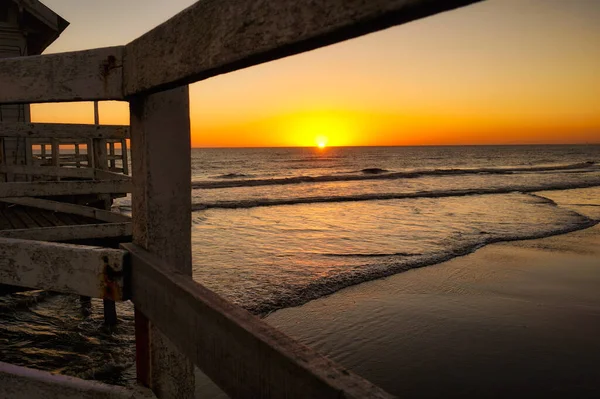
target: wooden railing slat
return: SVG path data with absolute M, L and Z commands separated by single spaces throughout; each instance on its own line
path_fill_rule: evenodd
M 66 195 L 100 194 L 123 193 L 130 193 L 132 190 L 132 183 L 128 180 L 99 180 L 95 181 L 73 181 L 47 182 L 49 181 L 25 183 L 26 182 L 4 183 L 0 184 L 0 198 L 15 197 L 57 196 Z
M 0 199 L 0 202 L 32 207 L 40 209 L 49 210 L 55 212 L 62 212 L 96 219 L 101 221 L 117 223 L 126 222 L 131 222 L 131 218 L 125 215 L 101 209 L 80 205 L 37 198 L 23 197 L 18 197 L 14 198 L 8 198 Z
M 82 225 L 73 225 L 49 227 L 32 228 L 8 230 L 0 231 L 0 237 L 27 240 L 31 240 L 51 242 L 60 242 L 81 240 L 131 237 L 132 233 L 132 227 L 131 222 L 119 222 L 115 223 L 94 224 Z
M 93 138 L 102 139 L 117 139 L 119 140 L 129 138 L 129 126 L 111 125 L 71 124 L 45 123 L 4 122 L 0 122 L 0 137 L 11 137 L 39 139 L 45 138 L 52 139 L 70 139 L 76 142 L 83 142 L 87 139 Z
M 321 47 L 331 44 L 470 4 L 481 0 L 285 0 L 246 0 L 231 1 L 209 0 L 198 2 L 166 22 L 125 46 L 124 90 L 126 97 L 146 91 L 157 91 L 192 83 L 206 78 Z
M 0 104 L 58 102 L 102 100 L 122 100 L 123 56 L 124 46 L 97 49 L 36 56 L 9 58 L 0 59 Z
M 0 173 L 9 173 L 23 175 L 70 178 L 93 179 L 95 175 L 93 169 L 89 168 L 68 168 L 52 166 L 37 166 L 15 165 L 0 165 Z
M 312 350 L 300 344 L 239 307 L 223 299 L 187 276 L 177 272 L 155 256 L 133 244 L 122 244 L 123 248 L 129 251 L 131 259 L 131 291 L 133 303 L 184 353 L 223 390 L 232 397 L 291 398 L 388 398 L 393 397 L 371 383 L 353 374 Z
M 69 399 L 151 399 L 156 397 L 147 389 L 141 388 L 129 389 L 122 387 L 104 384 L 94 381 L 89 381 L 67 376 L 54 374 L 47 372 L 13 365 L 5 363 L 0 363 L 0 397 L 15 399 L 50 399 L 54 398 Z
M 121 250 L 44 242 L 5 238 L 0 238 L 0 284 L 6 284 L 21 287 L 36 289 L 43 289 L 66 293 L 70 293 L 105 299 L 120 300 L 126 299 L 123 294 L 124 267 L 126 252 Z

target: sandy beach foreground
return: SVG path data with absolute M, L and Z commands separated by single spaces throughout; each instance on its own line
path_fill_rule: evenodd
M 493 244 L 468 255 L 437 265 L 410 271 L 384 279 L 358 285 L 298 307 L 278 311 L 265 318 L 269 323 L 400 397 L 440 397 L 457 396 L 482 397 L 537 396 L 600 397 L 600 253 L 600 225 L 586 230 L 535 240 Z

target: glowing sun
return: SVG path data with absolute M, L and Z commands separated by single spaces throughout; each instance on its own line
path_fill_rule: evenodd
M 318 148 L 323 149 L 327 146 L 328 140 L 328 138 L 323 136 L 319 136 L 315 139 Z

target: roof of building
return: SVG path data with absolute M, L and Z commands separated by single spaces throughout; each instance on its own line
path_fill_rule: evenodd
M 28 55 L 37 55 L 42 53 L 50 44 L 56 40 L 70 23 L 57 14 L 38 0 L 10 0 L 14 3 L 23 11 L 21 23 L 21 27 L 27 31 L 27 39 Z

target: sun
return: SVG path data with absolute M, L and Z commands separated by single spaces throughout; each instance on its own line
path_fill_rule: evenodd
M 328 138 L 324 136 L 317 136 L 315 140 L 318 148 L 320 149 L 324 149 L 327 145 L 328 141 Z

